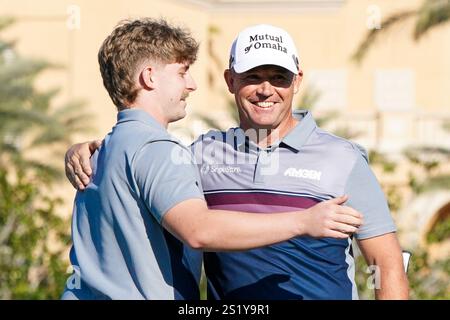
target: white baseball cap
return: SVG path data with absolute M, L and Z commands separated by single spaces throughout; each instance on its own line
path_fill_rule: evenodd
M 284 30 L 280 28 L 270 25 L 262 24 L 249 27 L 240 32 L 234 41 L 231 48 L 230 54 L 229 69 L 233 68 L 236 73 L 240 73 L 245 72 L 255 67 L 263 65 L 275 65 L 280 66 L 296 74 L 299 72 L 299 62 L 297 50 L 293 40 L 289 34 Z

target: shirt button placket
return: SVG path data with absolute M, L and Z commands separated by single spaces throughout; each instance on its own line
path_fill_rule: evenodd
M 268 164 L 269 159 L 270 155 L 269 151 L 264 150 L 260 150 L 258 153 L 258 157 L 256 163 L 254 179 L 254 183 L 257 184 L 263 184 L 265 181 L 264 176 L 262 173 L 264 166 L 267 166 Z

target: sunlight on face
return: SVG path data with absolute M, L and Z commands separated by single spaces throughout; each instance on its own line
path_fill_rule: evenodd
M 229 73 L 227 82 L 230 91 L 234 94 L 239 113 L 241 125 L 244 129 L 255 128 L 274 129 L 288 126 L 292 119 L 291 113 L 293 97 L 297 91 L 302 77 L 293 73 L 279 66 L 266 65 L 254 68 L 246 72 L 239 74 L 232 71 Z

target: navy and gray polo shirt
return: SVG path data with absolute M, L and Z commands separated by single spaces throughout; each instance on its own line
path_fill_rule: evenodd
M 194 198 L 204 199 L 197 169 L 189 150 L 170 136 L 162 126 L 146 112 L 138 109 L 128 109 L 118 113 L 118 121 L 104 141 L 93 163 L 94 171 L 91 181 L 84 192 L 78 192 L 75 199 L 72 224 L 72 235 L 73 245 L 69 254 L 75 272 L 67 283 L 62 299 L 199 299 L 198 285 L 201 271 L 201 252 L 190 249 L 164 229 L 161 224 L 164 215 L 170 208 L 183 201 Z
M 300 121 L 292 131 L 277 143 L 265 149 L 260 148 L 246 137 L 242 129 L 232 128 L 225 132 L 212 131 L 200 137 L 191 147 L 199 166 L 205 198 L 210 209 L 236 210 L 249 212 L 266 213 L 306 209 L 320 202 L 345 194 L 350 195 L 347 204 L 364 214 L 364 224 L 355 238 L 364 239 L 396 231 L 383 193 L 374 175 L 368 165 L 366 152 L 354 144 L 318 128 L 309 111 L 295 111 L 294 116 Z M 208 278 L 208 298 L 213 299 L 358 299 L 354 277 L 354 262 L 351 246 L 351 239 L 314 238 L 303 236 L 263 248 L 239 252 L 209 252 L 204 255 L 205 270 Z

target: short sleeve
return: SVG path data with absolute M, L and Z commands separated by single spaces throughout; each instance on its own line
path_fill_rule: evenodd
M 384 194 L 375 176 L 369 166 L 366 160 L 362 155 L 358 155 L 357 159 L 346 183 L 345 193 L 350 197 L 346 204 L 362 213 L 364 222 L 356 236 L 357 239 L 365 239 L 396 231 L 396 228 L 393 220 Z
M 174 206 L 184 201 L 191 199 L 204 199 L 197 169 L 192 160 L 192 156 L 188 149 L 175 142 L 168 140 L 149 142 L 141 148 L 135 156 L 133 164 L 135 179 L 140 196 L 149 210 L 160 224 L 164 215 Z

